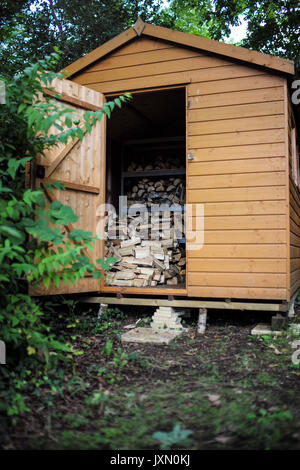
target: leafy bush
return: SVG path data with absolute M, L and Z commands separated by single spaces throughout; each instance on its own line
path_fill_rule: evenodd
M 67 233 L 65 226 L 76 222 L 78 218 L 71 208 L 56 201 L 47 206 L 43 189 L 24 189 L 24 169 L 27 162 L 33 160 L 47 149 L 75 138 L 83 139 L 84 131 L 91 133 L 92 128 L 106 113 L 109 117 L 116 104 L 121 108 L 121 103 L 129 100 L 129 95 L 125 95 L 105 104 L 102 109 L 96 112 L 86 111 L 81 123 L 72 116 L 73 110 L 65 107 L 60 103 L 45 95 L 42 100 L 43 87 L 50 88 L 54 78 L 63 79 L 62 74 L 55 74 L 54 69 L 60 56 L 57 50 L 44 59 L 26 68 L 23 73 L 6 82 L 6 102 L 0 106 L 0 307 L 1 340 L 5 342 L 7 354 L 7 366 L 0 369 L 0 408 L 12 416 L 27 410 L 20 393 L 11 393 L 12 389 L 22 390 L 27 382 L 24 372 L 40 364 L 46 365 L 47 371 L 55 366 L 57 360 L 71 357 L 71 348 L 57 339 L 42 319 L 42 308 L 27 293 L 28 283 L 35 286 L 42 282 L 47 290 L 52 281 L 57 287 L 61 282 L 74 283 L 84 277 L 87 272 L 95 278 L 102 277 L 101 269 L 109 269 L 109 260 L 105 262 L 99 258 L 96 267 L 85 254 L 87 249 L 92 250 L 96 239 L 91 233 L 76 229 Z M 61 183 L 55 182 L 47 185 L 48 190 L 56 189 L 65 190 Z M 49 129 L 54 125 L 60 132 L 56 135 L 50 134 Z M 9 371 L 13 369 L 18 371 L 13 378 Z M 12 388 L 8 392 L 8 382 Z

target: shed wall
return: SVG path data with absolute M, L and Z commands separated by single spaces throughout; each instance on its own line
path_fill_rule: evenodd
M 284 109 L 284 78 L 266 72 L 258 68 L 242 65 L 211 55 L 143 37 L 135 40 L 91 66 L 72 79 L 77 82 L 106 94 L 183 84 L 187 84 L 187 152 L 193 153 L 194 161 L 187 161 L 187 203 L 204 203 L 204 248 L 192 250 L 187 246 L 188 295 L 195 297 L 215 297 L 257 299 L 287 299 L 287 221 L 286 212 L 287 196 L 286 135 Z
M 288 142 L 289 164 L 289 205 L 290 227 L 290 275 L 291 297 L 295 294 L 300 287 L 300 193 L 298 188 L 294 181 L 293 175 L 292 152 L 292 129 L 295 125 L 292 107 L 290 101 L 288 103 Z

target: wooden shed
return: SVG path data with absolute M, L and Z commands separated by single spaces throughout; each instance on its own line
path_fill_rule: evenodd
M 50 293 L 94 293 L 111 302 L 137 303 L 135 299 L 154 305 L 157 299 L 180 301 L 188 305 L 206 305 L 208 300 L 252 301 L 252 305 L 258 302 L 280 306 L 294 298 L 300 284 L 299 162 L 295 107 L 291 100 L 290 85 L 294 75 L 294 64 L 290 61 L 216 41 L 144 23 L 139 19 L 134 26 L 67 67 L 69 79 L 58 85 L 63 100 L 78 108 L 79 112 L 98 109 L 105 101 L 129 91 L 133 97 L 129 104 L 113 111 L 111 118 L 98 124 L 91 135 L 86 135 L 82 144 L 75 142 L 49 153 L 42 162 L 46 169 L 46 178 L 65 182 L 66 190 L 53 196 L 71 205 L 79 216 L 78 227 L 95 232 L 101 216 L 97 211 L 100 204 L 107 202 L 116 204 L 120 193 L 129 197 L 133 187 L 150 180 L 150 193 L 167 183 L 169 189 L 177 178 L 184 189 L 184 196 L 172 196 L 178 211 L 184 213 L 185 208 L 200 205 L 204 210 L 196 214 L 194 207 L 185 218 L 196 234 L 198 249 L 193 240 L 183 236 L 176 244 L 177 259 L 182 259 L 179 281 L 165 282 L 149 280 L 146 269 L 140 271 L 148 283 L 111 283 L 86 278 L 74 287 L 62 284 L 59 288 L 51 287 Z M 100 241 L 94 254 L 95 258 L 105 255 L 105 241 Z M 172 254 L 169 249 L 167 268 L 172 264 Z M 140 248 L 148 248 L 145 242 Z M 151 267 L 159 270 L 159 264 Z

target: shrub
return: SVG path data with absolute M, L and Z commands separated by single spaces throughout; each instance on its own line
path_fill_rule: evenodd
M 27 409 L 21 394 L 7 392 L 7 383 L 22 390 L 23 382 L 26 378 L 22 372 L 42 363 L 50 369 L 58 359 L 64 359 L 71 348 L 56 339 L 42 319 L 43 311 L 27 293 L 27 284 L 37 285 L 42 282 L 47 290 L 52 281 L 58 287 L 60 282 L 73 283 L 83 277 L 88 271 L 95 278 L 101 277 L 100 268 L 108 270 L 110 261 L 97 260 L 97 265 L 92 264 L 89 258 L 84 254 L 86 249 L 92 250 L 96 238 L 91 233 L 76 229 L 67 233 L 65 228 L 68 224 L 76 222 L 78 218 L 71 208 L 55 200 L 47 208 L 43 189 L 24 189 L 24 170 L 26 163 L 49 148 L 77 137 L 82 140 L 85 131 L 91 132 L 92 127 L 105 113 L 109 116 L 114 107 L 129 99 L 129 95 L 125 95 L 105 104 L 101 110 L 96 112 L 85 112 L 82 124 L 72 117 L 73 111 L 50 97 L 40 98 L 44 87 L 50 88 L 54 78 L 62 79 L 63 75 L 54 73 L 55 66 L 60 57 L 57 49 L 53 54 L 25 69 L 23 73 L 6 82 L 6 103 L 0 105 L 0 301 L 0 312 L 1 340 L 5 342 L 7 354 L 7 366 L 0 369 L 0 401 L 8 413 L 16 415 Z M 47 185 L 47 189 L 51 191 L 53 187 L 59 190 L 65 190 L 61 183 L 55 182 Z M 53 125 L 60 131 L 58 135 L 53 135 L 48 131 Z M 19 375 L 12 380 L 8 370 L 18 370 Z

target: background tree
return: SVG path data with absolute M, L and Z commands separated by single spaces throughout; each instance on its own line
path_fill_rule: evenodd
M 287 0 L 275 1 L 265 0 L 258 2 L 251 0 L 248 2 L 248 7 L 245 11 L 245 17 L 248 22 L 248 27 L 247 36 L 243 42 L 243 46 L 247 47 L 293 60 L 296 64 L 299 71 L 300 63 L 300 43 L 299 39 L 300 31 L 300 8 L 298 0 Z
M 239 45 L 270 54 L 294 60 L 299 69 L 300 63 L 300 44 L 299 40 L 300 28 L 300 9 L 298 0 L 233 0 L 229 2 L 225 0 L 171 0 L 169 7 L 165 8 L 157 19 L 161 25 L 187 32 L 202 35 L 217 40 L 224 40 L 230 36 L 232 26 L 239 26 L 243 21 L 247 23 L 247 31 L 246 36 Z
M 10 75 L 21 70 L 33 60 L 38 60 L 52 53 L 54 45 L 64 52 L 58 65 L 58 70 L 66 66 L 133 25 L 139 15 L 144 21 L 178 30 L 200 35 L 217 40 L 228 40 L 232 26 L 237 26 L 244 21 L 248 26 L 246 36 L 240 43 L 242 46 L 290 59 L 299 64 L 300 47 L 299 43 L 300 11 L 298 0 L 259 0 L 231 0 L 172 0 L 167 4 L 161 0 L 17 0 L 2 0 L 0 7 L 0 60 L 2 72 Z
M 58 69 L 71 63 L 134 24 L 139 15 L 146 21 L 152 22 L 164 0 L 50 0 L 18 1 L 15 6 L 11 0 L 5 0 L 0 11 L 3 11 L 3 19 L 0 24 L 0 60 L 2 72 L 10 75 L 21 70 L 32 61 L 40 59 L 53 52 L 53 47 L 57 46 L 63 53 L 58 65 Z

